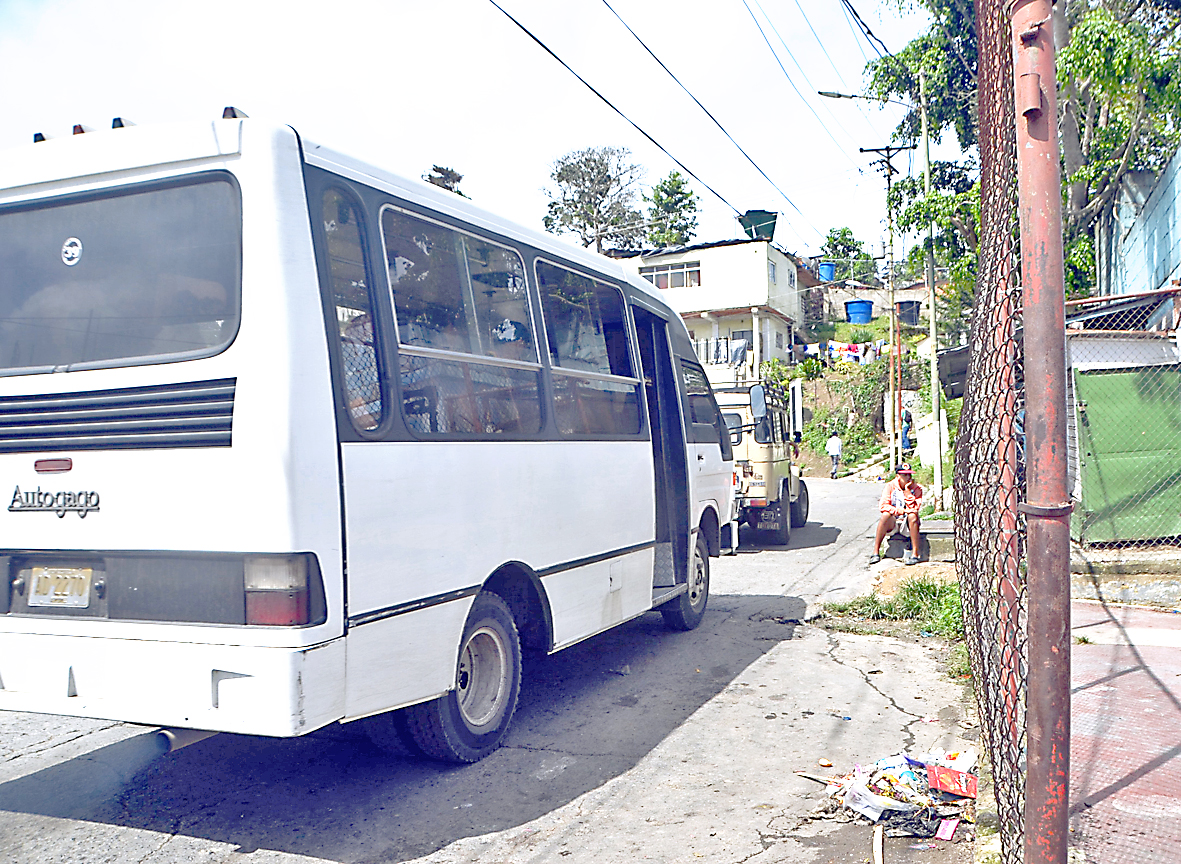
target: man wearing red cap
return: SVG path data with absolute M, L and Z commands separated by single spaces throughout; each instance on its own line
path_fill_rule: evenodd
M 885 486 L 880 502 L 881 517 L 876 530 L 875 545 L 869 563 L 873 564 L 880 561 L 880 550 L 883 540 L 898 527 L 898 517 L 905 517 L 911 543 L 911 550 L 904 559 L 904 564 L 909 565 L 917 564 L 919 560 L 920 534 L 919 512 L 921 507 L 922 489 L 913 479 L 913 472 L 909 463 L 900 463 L 896 470 L 896 477 Z

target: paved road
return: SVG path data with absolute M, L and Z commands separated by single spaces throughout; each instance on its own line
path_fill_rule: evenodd
M 144 728 L 35 715 L 0 714 L 0 860 L 18 862 L 264 862 L 329 861 L 516 862 L 747 861 L 862 861 L 868 856 L 868 829 L 803 819 L 822 796 L 822 787 L 791 772 L 815 769 L 819 755 L 846 769 L 909 748 L 951 747 L 965 731 L 962 692 L 939 673 L 933 648 L 876 637 L 839 636 L 804 623 L 818 603 L 867 590 L 869 574 L 864 565 L 876 511 L 877 487 L 822 479 L 811 480 L 812 518 L 786 548 L 744 548 L 738 556 L 713 561 L 711 606 L 700 629 L 672 634 L 653 613 L 528 667 L 518 712 L 506 746 L 479 764 L 460 768 L 383 756 L 350 726 L 336 726 L 295 741 L 220 735 L 159 759 Z M 905 842 L 895 840 L 890 860 L 913 860 Z M 925 861 L 968 860 L 960 848 Z

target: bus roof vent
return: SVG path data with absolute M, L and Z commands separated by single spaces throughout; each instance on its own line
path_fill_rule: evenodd
M 34 143 L 40 143 L 46 141 L 47 137 L 44 133 L 36 132 L 33 136 Z
M 222 119 L 239 119 L 249 117 L 246 113 L 232 106 L 226 106 L 223 111 Z
M 86 126 L 82 124 L 74 124 L 73 129 L 73 135 L 85 134 L 83 133 L 94 131 L 92 127 Z
M 111 128 L 115 129 L 128 127 L 137 125 L 135 123 L 124 117 L 113 117 Z

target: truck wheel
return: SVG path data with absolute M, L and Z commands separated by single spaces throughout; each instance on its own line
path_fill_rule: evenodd
M 406 709 L 406 726 L 412 740 L 425 755 L 445 762 L 470 763 L 478 761 L 499 747 L 505 736 L 516 707 L 521 683 L 521 654 L 518 630 L 508 605 L 495 593 L 482 592 L 476 596 L 464 628 L 456 671 L 455 688 L 444 696 Z
M 791 503 L 790 512 L 790 518 L 792 527 L 802 527 L 806 524 L 809 513 L 809 495 L 805 482 L 801 479 L 799 482 L 799 494 L 796 501 Z
M 706 542 L 699 532 L 690 567 L 687 590 L 672 600 L 659 607 L 666 626 L 673 630 L 688 631 L 696 628 L 703 618 L 708 600 L 709 588 L 709 557 Z

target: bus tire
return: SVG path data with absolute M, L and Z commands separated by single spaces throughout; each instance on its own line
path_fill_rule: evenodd
M 500 746 L 506 734 L 518 701 L 521 679 L 521 653 L 518 629 L 507 604 L 495 593 L 485 591 L 476 596 L 464 627 L 457 664 L 455 688 L 441 697 L 406 709 L 408 732 L 424 755 L 446 762 L 472 763 L 480 760 Z
M 690 567 L 688 587 L 686 591 L 659 608 L 666 626 L 673 630 L 688 631 L 696 628 L 703 618 L 708 601 L 709 591 L 709 558 L 707 544 L 699 531 Z
M 805 482 L 801 479 L 799 482 L 799 493 L 796 501 L 791 503 L 790 512 L 791 525 L 796 528 L 804 526 L 808 519 L 810 503 L 809 500 L 809 494 Z

